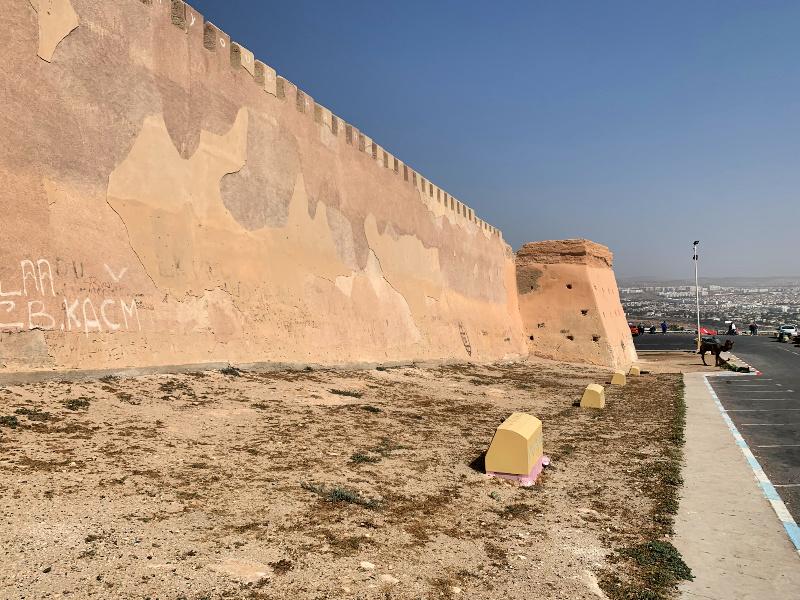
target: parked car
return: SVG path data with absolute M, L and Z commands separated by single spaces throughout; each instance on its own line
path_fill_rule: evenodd
M 777 338 L 778 342 L 786 343 L 790 341 L 798 335 L 797 328 L 795 325 L 784 324 L 779 327 L 777 331 Z
M 630 330 L 632 336 L 635 337 L 639 335 L 639 331 L 638 326 L 631 323 L 628 323 Z

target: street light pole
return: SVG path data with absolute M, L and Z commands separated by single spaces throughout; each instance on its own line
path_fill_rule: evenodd
M 700 317 L 700 301 L 699 282 L 698 267 L 699 259 L 698 250 L 699 240 L 694 241 L 693 247 L 694 253 L 693 258 L 695 270 L 696 305 L 697 313 L 697 348 L 699 352 L 701 344 Z

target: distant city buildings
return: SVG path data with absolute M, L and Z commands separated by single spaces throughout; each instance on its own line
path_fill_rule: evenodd
M 746 331 L 749 324 L 754 321 L 761 327 L 776 327 L 785 323 L 800 324 L 800 286 L 762 287 L 732 287 L 716 285 L 700 286 L 701 324 L 718 329 L 727 329 L 726 322 L 734 321 L 741 331 Z M 692 329 L 696 328 L 696 286 L 679 286 L 639 285 L 620 288 L 621 300 L 629 321 L 636 322 L 656 323 L 665 320 L 671 325 Z

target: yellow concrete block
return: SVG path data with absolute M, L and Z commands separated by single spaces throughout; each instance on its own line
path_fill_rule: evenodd
M 622 371 L 618 370 L 613 374 L 611 382 L 612 385 L 621 386 L 626 386 L 626 374 Z
M 589 384 L 585 390 L 580 403 L 581 408 L 596 408 L 601 409 L 605 407 L 605 392 L 604 387 L 598 384 Z
M 640 367 L 636 366 L 632 366 L 630 369 L 629 374 L 631 376 L 640 376 L 641 372 Z
M 485 458 L 486 471 L 519 475 L 528 475 L 543 455 L 543 447 L 542 424 L 540 420 L 530 415 L 523 413 L 512 413 L 497 429 Z

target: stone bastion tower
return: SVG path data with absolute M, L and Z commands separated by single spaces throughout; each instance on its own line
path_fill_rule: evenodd
M 520 312 L 530 353 L 547 358 L 627 369 L 637 358 L 630 331 L 621 303 L 613 268 L 613 255 L 607 247 L 584 239 L 571 239 L 556 241 L 544 241 L 526 244 L 516 253 L 516 262 Z

